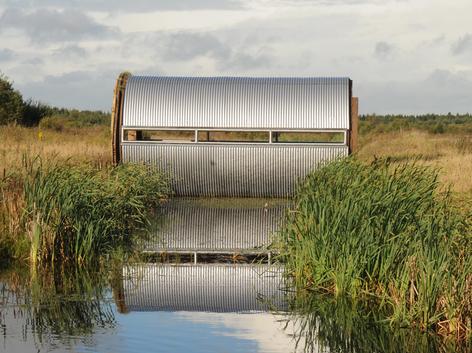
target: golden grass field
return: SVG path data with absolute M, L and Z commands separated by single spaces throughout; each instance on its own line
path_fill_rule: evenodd
M 440 169 L 441 181 L 446 185 L 451 185 L 452 189 L 460 195 L 472 195 L 472 136 L 463 134 L 434 134 L 417 130 L 407 130 L 400 132 L 370 133 L 360 136 L 358 156 L 361 160 L 370 161 L 377 157 L 391 157 L 399 161 L 417 159 L 421 162 Z M 108 126 L 100 126 L 88 127 L 58 131 L 50 129 L 30 128 L 18 126 L 0 126 L 0 133 L 2 143 L 0 147 L 0 172 L 7 172 L 19 164 L 24 154 L 32 156 L 40 155 L 45 161 L 52 158 L 61 159 L 71 158 L 75 160 L 100 164 L 108 164 L 111 160 L 110 133 Z
M 61 159 L 66 159 L 71 158 L 78 161 L 91 162 L 97 164 L 105 164 L 110 163 L 111 159 L 110 129 L 105 126 L 99 126 L 79 128 L 70 130 L 58 131 L 50 129 L 30 128 L 18 126 L 0 126 L 0 134 L 2 142 L 0 146 L 0 172 L 4 173 L 18 166 L 21 162 L 24 155 L 35 156 L 40 156 L 43 160 L 48 160 L 52 158 Z
M 377 157 L 391 157 L 399 161 L 417 159 L 421 162 L 436 168 L 439 168 L 441 180 L 445 185 L 451 185 L 452 189 L 460 194 L 472 194 L 472 136 L 468 135 L 443 133 L 445 134 L 431 134 L 426 132 L 415 130 L 410 130 L 401 132 L 377 133 L 370 135 L 360 137 L 360 147 L 358 155 L 361 160 L 369 161 Z

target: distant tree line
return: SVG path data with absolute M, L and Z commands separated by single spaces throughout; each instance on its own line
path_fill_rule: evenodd
M 422 130 L 435 134 L 450 133 L 463 133 L 472 134 L 472 114 L 455 114 L 450 113 L 446 114 L 434 114 L 412 115 L 380 115 L 372 114 L 360 116 L 360 129 L 361 133 L 379 132 L 380 133 L 415 129 Z
M 110 114 L 102 111 L 96 111 L 58 108 L 30 99 L 24 100 L 21 93 L 13 88 L 12 82 L 4 75 L 0 73 L 0 125 L 15 124 L 27 126 L 37 126 L 41 123 L 47 126 L 52 125 L 57 127 L 65 124 L 70 127 L 79 127 L 97 125 L 105 125 L 110 123 Z

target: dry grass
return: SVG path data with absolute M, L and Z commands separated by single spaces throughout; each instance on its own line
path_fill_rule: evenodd
M 415 130 L 410 131 L 369 134 L 365 136 L 361 136 L 360 143 L 361 147 L 358 154 L 361 160 L 370 161 L 377 157 L 391 157 L 395 160 L 402 161 L 417 159 L 427 165 L 439 168 L 441 181 L 445 184 L 451 185 L 453 190 L 464 196 L 472 194 L 472 136 L 460 134 L 431 134 L 426 132 Z
M 454 190 L 461 194 L 472 195 L 472 136 L 460 134 L 431 134 L 427 132 L 415 130 L 410 131 L 377 133 L 372 133 L 360 136 L 360 148 L 358 155 L 362 161 L 370 161 L 377 157 L 391 157 L 399 161 L 403 161 L 418 158 L 424 163 L 440 169 L 441 181 L 452 186 Z M 16 126 L 1 126 L 0 131 L 1 140 L 0 151 L 0 172 L 7 171 L 16 166 L 21 162 L 24 153 L 34 156 L 39 155 L 46 160 L 53 156 L 57 158 L 73 158 L 77 160 L 88 161 L 98 164 L 109 164 L 111 159 L 110 144 L 110 133 L 108 127 L 104 126 L 89 127 L 63 131 L 59 132 L 51 129 L 27 128 Z
M 2 175 L 18 166 L 21 162 L 24 155 L 35 156 L 39 156 L 45 160 L 52 159 L 64 159 L 73 158 L 74 160 L 91 162 L 98 165 L 105 165 L 110 163 L 111 159 L 110 134 L 108 127 L 104 126 L 89 127 L 64 131 L 60 132 L 49 129 L 29 128 L 18 126 L 0 126 L 0 135 L 2 143 L 0 145 L 0 171 Z

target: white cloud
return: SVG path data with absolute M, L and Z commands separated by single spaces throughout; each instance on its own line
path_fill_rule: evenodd
M 73 107 L 81 109 L 88 109 L 90 108 L 106 110 L 111 110 L 114 81 L 120 71 L 118 70 L 108 69 L 100 71 L 74 71 L 60 75 L 47 75 L 42 79 L 17 85 L 25 98 L 33 98 L 42 102 L 51 104 L 55 104 L 62 107 Z
M 14 59 L 16 56 L 16 54 L 11 50 L 7 48 L 0 48 L 0 62 L 8 61 Z
M 452 50 L 453 54 L 458 55 L 462 54 L 466 52 L 471 52 L 472 54 L 472 34 L 468 33 L 463 36 L 453 43 L 452 48 Z
M 111 3 L 110 1 L 106 0 L 41 0 L 41 6 L 56 8 L 79 9 L 93 11 L 118 12 L 146 12 L 160 10 L 178 10 L 182 11 L 208 9 L 240 8 L 244 3 L 240 0 L 181 0 L 177 1 L 173 0 L 136 0 L 132 1 L 126 0 L 115 0 Z M 25 8 L 25 0 L 5 0 L 6 6 Z M 30 2 L 31 7 L 34 7 L 34 2 Z
M 115 30 L 96 22 L 83 12 L 75 10 L 64 10 L 38 9 L 31 11 L 26 11 L 15 8 L 9 8 L 5 10 L 0 18 L 0 31 L 13 30 L 23 32 L 29 37 L 32 43 L 56 42 L 76 40 L 93 37 L 102 37 L 112 35 Z
M 393 114 L 398 113 L 404 113 L 402 114 L 433 112 L 439 113 L 458 112 L 472 112 L 471 94 L 472 90 L 472 72 L 453 72 L 446 70 L 435 70 L 429 74 L 426 78 L 417 81 L 409 80 L 391 80 L 383 82 L 363 82 L 358 84 L 357 94 L 361 97 L 360 104 L 364 106 L 362 111 L 373 112 L 380 112 Z
M 131 2 L 119 1 L 113 7 L 104 1 L 71 1 L 47 0 L 40 6 L 35 2 L 29 2 L 29 6 L 20 6 L 23 2 L 13 0 L 0 5 L 0 34 L 2 71 L 9 75 L 27 95 L 37 95 L 53 104 L 91 108 L 108 109 L 115 77 L 119 71 L 128 70 L 137 74 L 200 75 L 349 76 L 354 80 L 354 93 L 360 96 L 362 112 L 402 112 L 421 113 L 445 111 L 459 112 L 472 111 L 472 103 L 463 97 L 471 80 L 472 64 L 468 54 L 472 52 L 469 14 L 472 10 L 471 0 L 459 0 L 449 3 L 439 0 L 264 0 L 219 1 L 215 0 L 174 2 L 169 0 L 156 2 L 148 1 Z M 87 82 L 96 77 L 107 82 L 91 85 Z M 439 84 L 441 72 L 446 83 Z
M 377 42 L 374 48 L 374 55 L 381 59 L 385 59 L 387 58 L 392 54 L 393 50 L 393 46 L 390 44 L 386 42 L 382 41 L 378 42 Z
M 286 321 L 286 316 L 277 316 L 270 313 L 237 314 L 235 313 L 214 313 L 192 312 L 181 312 L 176 314 L 181 318 L 195 322 L 201 322 L 214 324 L 217 328 L 222 327 L 226 327 L 231 330 L 224 330 L 222 334 L 252 341 L 258 344 L 258 351 L 265 352 L 278 352 L 282 353 L 303 351 L 304 342 L 300 342 L 297 350 L 297 343 L 293 336 L 296 330 L 291 324 L 285 327 Z

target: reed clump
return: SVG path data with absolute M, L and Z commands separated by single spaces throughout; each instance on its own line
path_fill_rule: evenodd
M 300 186 L 297 192 L 293 209 L 288 215 L 286 224 L 280 234 L 281 255 L 298 289 L 332 293 L 337 297 L 345 296 L 353 300 L 370 301 L 373 306 L 383 310 L 392 325 L 415 326 L 423 330 L 433 330 L 443 335 L 455 337 L 459 340 L 470 339 L 472 335 L 472 259 L 469 255 L 472 248 L 472 236 L 466 215 L 452 204 L 450 192 L 441 190 L 436 170 L 414 163 L 392 163 L 388 160 L 376 160 L 369 165 L 352 158 L 332 162 L 312 173 Z
M 147 226 L 149 212 L 163 200 L 169 192 L 167 177 L 157 170 L 136 164 L 125 164 L 114 167 L 97 168 L 86 164 L 74 164 L 62 162 L 44 164 L 38 159 L 25 159 L 23 169 L 9 176 L 9 181 L 2 186 L 2 203 L 3 223 L 9 236 L 1 236 L 17 247 L 11 253 L 21 256 L 27 248 L 32 266 L 39 264 L 53 264 L 57 261 L 82 263 L 94 261 L 114 248 L 129 243 L 131 233 Z

